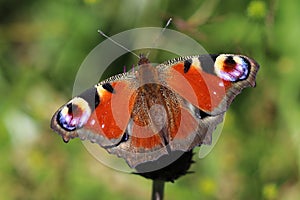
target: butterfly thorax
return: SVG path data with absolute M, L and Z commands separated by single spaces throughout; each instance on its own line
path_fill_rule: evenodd
M 149 64 L 145 64 L 140 67 L 137 73 L 137 77 L 141 86 L 136 90 L 136 95 L 133 95 L 136 97 L 131 116 L 135 125 L 145 128 L 145 132 L 160 135 L 165 143 L 168 143 L 172 134 L 171 132 L 176 132 L 177 126 L 180 119 L 180 112 L 175 112 L 180 110 L 180 104 L 178 96 L 171 90 L 164 86 L 160 83 L 157 69 Z
M 158 77 L 158 73 L 157 69 L 153 66 L 151 64 L 147 63 L 147 64 L 140 65 L 140 66 L 136 74 L 136 78 L 137 78 L 140 85 L 143 85 L 149 83 L 157 83 L 159 82 Z

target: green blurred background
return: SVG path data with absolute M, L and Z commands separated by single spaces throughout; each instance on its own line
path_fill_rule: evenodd
M 300 1 L 296 0 L 243 1 L 229 0 L 188 0 L 184 1 L 132 0 L 69 0 L 53 1 L 31 0 L 24 1 L 12 0 L 1 0 L 0 5 L 0 187 L 0 199 L 150 199 L 151 182 L 141 177 L 112 170 L 97 162 L 85 149 L 79 140 L 73 140 L 67 146 L 49 127 L 50 118 L 57 108 L 71 98 L 73 83 L 78 69 L 87 54 L 104 39 L 96 33 L 99 27 L 107 34 L 113 35 L 126 30 L 139 27 L 163 27 L 169 17 L 174 19 L 169 28 L 182 32 L 195 39 L 210 53 L 241 53 L 254 58 L 262 65 L 257 78 L 257 87 L 246 90 L 236 98 L 229 110 L 221 137 L 212 152 L 206 158 L 199 160 L 196 156 L 191 170 L 196 172 L 185 176 L 174 183 L 167 183 L 165 190 L 165 198 L 174 200 L 187 199 L 276 199 L 293 200 L 300 199 L 300 133 L 299 129 L 300 109 L 300 69 L 297 63 L 300 62 L 300 11 Z M 125 59 L 120 61 L 114 73 L 123 71 L 123 65 L 132 66 L 130 62 Z

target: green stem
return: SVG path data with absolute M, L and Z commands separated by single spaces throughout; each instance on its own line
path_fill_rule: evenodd
M 164 192 L 164 187 L 165 181 L 159 180 L 153 180 L 152 187 L 152 198 L 150 199 L 155 200 L 163 200 Z

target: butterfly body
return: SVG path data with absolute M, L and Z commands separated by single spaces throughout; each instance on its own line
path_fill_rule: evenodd
M 258 64 L 248 57 L 230 54 L 221 54 L 219 55 L 210 55 L 182 57 L 168 61 L 154 67 L 146 58 L 141 59 L 140 65 L 137 71 L 120 74 L 101 82 L 70 101 L 56 112 L 52 118 L 51 127 L 62 136 L 66 142 L 73 138 L 78 137 L 97 143 L 109 152 L 125 159 L 132 168 L 140 164 L 158 159 L 162 156 L 174 151 L 181 151 L 186 152 L 199 145 L 211 143 L 211 135 L 218 124 L 222 122 L 225 112 L 234 98 L 244 87 L 255 86 L 255 78 L 258 68 Z

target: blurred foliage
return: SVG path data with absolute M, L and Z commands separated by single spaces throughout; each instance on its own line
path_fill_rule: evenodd
M 191 169 L 196 172 L 180 179 L 173 184 L 166 184 L 165 199 L 264 199 L 269 200 L 280 199 L 291 200 L 300 199 L 300 133 L 299 129 L 300 109 L 300 69 L 297 65 L 300 60 L 299 36 L 300 2 L 296 0 L 241 1 L 231 0 L 223 1 L 217 0 L 157 1 L 135 0 L 71 0 L 51 1 L 31 0 L 25 1 L 0 1 L 0 151 L 0 199 L 150 199 L 151 182 L 140 177 L 111 170 L 94 160 L 84 149 L 80 141 L 76 139 L 67 145 L 63 144 L 60 138 L 49 129 L 50 118 L 57 108 L 71 98 L 72 86 L 78 69 L 87 54 L 104 39 L 96 32 L 99 28 L 109 35 L 113 35 L 122 31 L 138 27 L 163 27 L 169 16 L 174 19 L 169 28 L 182 32 L 197 40 L 211 53 L 231 52 L 244 54 L 256 59 L 261 65 L 257 80 L 257 88 L 247 89 L 237 97 L 228 112 L 223 133 L 214 150 L 205 158 L 201 160 L 195 158 L 196 163 Z M 123 65 L 131 66 L 128 60 L 123 59 L 114 64 L 115 73 L 123 71 Z

